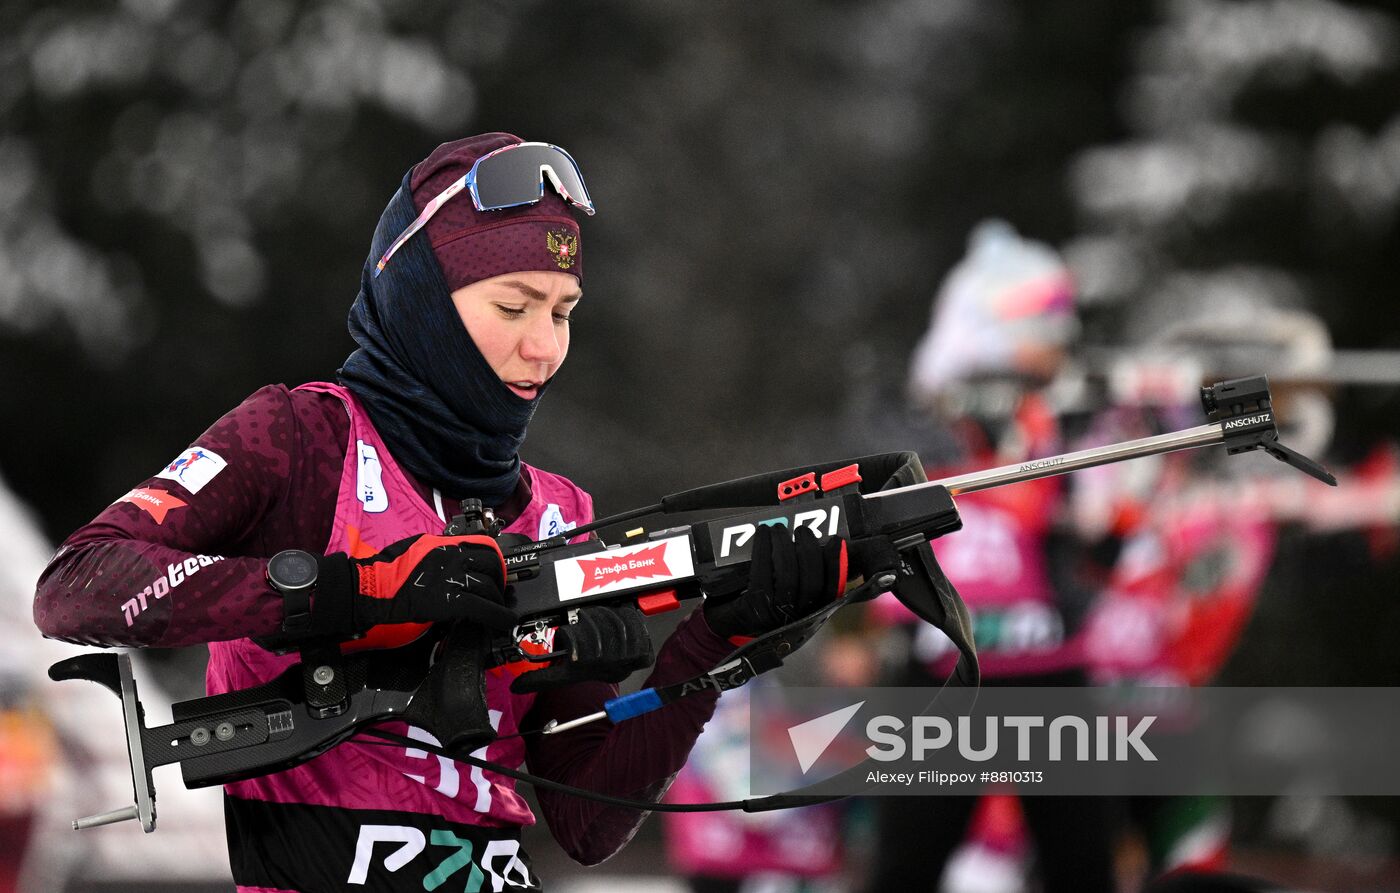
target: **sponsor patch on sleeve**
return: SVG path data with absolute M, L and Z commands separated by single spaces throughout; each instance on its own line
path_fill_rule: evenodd
M 226 461 L 212 451 L 198 446 L 194 446 L 186 450 L 160 472 L 155 477 L 171 480 L 181 484 L 190 494 L 196 494 L 226 467 Z
M 150 515 L 158 525 L 162 524 L 168 512 L 186 506 L 185 502 L 165 491 L 148 488 L 139 488 L 130 491 L 116 501 L 130 503 Z
M 224 556 L 192 555 L 180 561 L 168 564 L 164 574 L 154 580 L 122 605 L 122 610 L 127 627 L 134 625 L 135 619 L 148 609 L 152 602 L 162 599 L 203 568 L 224 560 Z

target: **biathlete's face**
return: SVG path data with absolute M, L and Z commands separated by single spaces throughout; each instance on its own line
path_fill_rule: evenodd
M 566 356 L 570 339 L 569 318 L 581 296 L 578 280 L 572 274 L 560 272 L 528 271 L 498 276 L 470 284 L 452 293 L 453 302 L 470 336 L 492 369 L 514 394 L 524 399 L 534 399 L 541 385 L 554 375 Z

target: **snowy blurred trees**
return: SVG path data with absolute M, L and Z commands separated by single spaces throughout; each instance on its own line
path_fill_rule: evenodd
M 442 141 L 493 129 L 560 143 L 579 159 L 600 210 L 584 227 L 588 274 L 570 361 L 533 425 L 525 456 L 594 490 L 602 512 L 644 504 L 673 489 L 812 460 L 931 445 L 901 405 L 908 354 L 928 323 L 931 297 L 977 221 L 999 215 L 1027 235 L 1063 247 L 1078 278 L 1089 337 L 1119 344 L 1171 318 L 1250 298 L 1319 312 L 1342 347 L 1400 347 L 1400 17 L 1392 3 L 1325 0 L 718 0 L 714 2 L 481 0 L 92 0 L 65 4 L 0 0 L 0 470 L 58 540 L 177 453 L 220 414 L 262 384 L 329 378 L 352 346 L 343 326 L 378 214 L 408 168 Z M 1334 542 L 1309 541 L 1278 573 L 1294 587 L 1277 593 L 1255 637 L 1269 671 L 1338 671 L 1328 641 L 1365 655 L 1380 673 L 1391 649 L 1361 642 L 1346 610 L 1321 612 L 1299 582 L 1338 562 L 1347 605 L 1374 608 L 1371 636 L 1390 637 L 1377 581 Z M 1397 430 L 1400 397 L 1375 391 L 1348 396 L 1339 431 L 1360 441 Z M 1317 616 L 1333 624 L 1309 639 Z
M 0 333 L 5 358 L 0 410 L 18 435 L 0 439 L 0 464 L 58 538 L 181 448 L 220 413 L 262 383 L 329 377 L 352 346 L 342 326 L 376 218 L 405 170 L 443 140 L 495 128 L 564 144 L 579 158 L 601 211 L 585 227 L 589 274 L 571 361 L 533 427 L 526 456 L 591 486 L 605 510 L 642 502 L 667 489 L 893 442 L 907 354 L 927 322 L 931 295 L 976 221 L 995 214 L 1069 252 L 1097 338 L 1120 339 L 1143 308 L 1169 307 L 1182 291 L 1260 287 L 1321 311 L 1349 347 L 1394 345 L 1393 283 L 1400 198 L 1400 18 L 1385 6 L 1309 0 L 1178 0 L 1149 5 L 1077 0 L 902 0 L 686 4 L 627 0 L 570 4 L 130 0 L 66 5 L 6 2 L 0 33 Z

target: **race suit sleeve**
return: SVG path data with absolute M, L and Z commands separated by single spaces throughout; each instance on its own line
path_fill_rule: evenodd
M 34 605 L 34 620 L 44 635 L 86 645 L 172 647 L 269 634 L 280 627 L 283 600 L 265 580 L 266 558 L 283 548 L 297 547 L 320 553 L 327 542 L 334 506 L 326 507 L 327 492 L 333 495 L 342 464 L 344 436 L 334 437 L 336 406 L 305 392 L 293 393 L 281 385 L 264 387 L 217 421 L 167 468 L 118 499 L 65 541 L 39 580 Z M 342 455 L 324 455 L 338 442 Z M 282 509 L 290 504 L 300 507 L 296 514 Z M 339 428 L 348 432 L 348 416 Z
M 654 802 L 660 799 L 687 758 L 697 737 L 713 713 L 719 696 L 716 691 L 693 693 L 660 709 L 613 726 L 599 721 L 553 736 L 534 736 L 527 750 L 528 761 L 534 772 L 550 779 L 605 794 Z M 540 789 L 537 793 L 543 815 L 555 839 L 570 857 L 586 866 L 600 863 L 619 851 L 634 835 L 649 812 L 605 805 L 575 796 Z M 656 663 L 644 686 L 668 685 L 711 670 L 735 647 L 710 630 L 699 610 L 682 622 L 659 650 Z M 539 693 L 525 728 L 539 727 L 551 719 L 566 720 L 601 710 L 603 702 L 618 695 L 618 686 L 598 682 L 578 684 Z

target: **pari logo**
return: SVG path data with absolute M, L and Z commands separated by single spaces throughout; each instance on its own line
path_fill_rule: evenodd
M 565 601 L 636 588 L 642 585 L 688 578 L 695 574 L 689 536 L 678 536 L 643 545 L 618 548 L 582 557 L 559 561 L 554 565 L 559 599 Z
M 737 563 L 749 557 L 748 546 L 759 526 L 783 526 L 793 530 L 806 526 L 820 539 L 846 533 L 841 516 L 841 508 L 838 504 L 825 508 L 814 508 L 747 523 L 739 523 L 724 527 L 714 538 L 716 542 L 716 563 L 721 565 Z
M 450 830 L 386 824 L 366 824 L 360 826 L 350 870 L 345 883 L 351 885 L 385 884 L 393 880 L 393 873 L 406 869 L 406 883 L 415 883 L 420 872 L 422 889 L 433 890 L 458 873 L 457 889 L 461 889 L 464 881 L 466 890 L 538 889 L 525 862 L 520 857 L 520 842 L 512 840 L 466 840 Z
M 864 725 L 864 757 L 883 763 L 924 761 L 934 756 L 951 757 L 978 764 L 997 759 L 1038 766 L 1046 762 L 1156 762 L 1158 758 L 1144 738 L 1157 716 L 1077 715 L 1043 716 L 1032 715 L 930 716 L 901 717 L 883 713 L 869 718 Z M 801 773 L 806 774 L 851 722 L 866 701 L 861 701 L 790 727 L 788 733 Z

